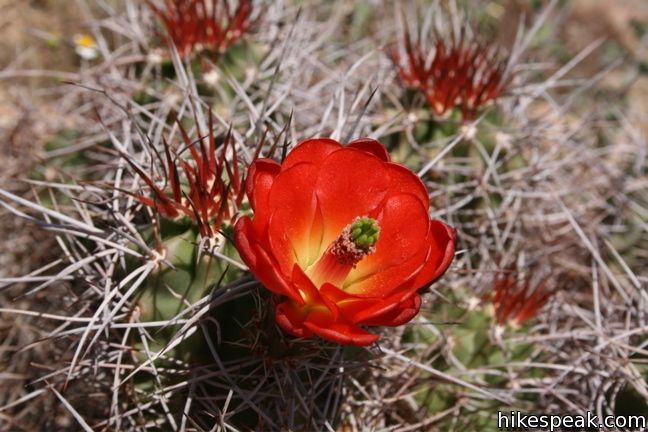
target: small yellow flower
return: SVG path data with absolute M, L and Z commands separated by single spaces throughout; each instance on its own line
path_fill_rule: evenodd
M 97 44 L 94 38 L 87 34 L 77 34 L 73 36 L 73 40 L 75 47 L 75 52 L 82 58 L 88 60 L 92 60 L 97 58 L 99 54 Z

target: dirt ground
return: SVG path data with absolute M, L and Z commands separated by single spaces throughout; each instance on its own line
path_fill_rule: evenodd
M 78 61 L 69 42 L 73 34 L 83 30 L 83 19 L 77 7 L 69 7 L 71 2 L 64 0 L 0 0 L 0 102 L 0 166 L 0 187 L 10 191 L 27 193 L 27 185 L 16 181 L 35 164 L 39 163 L 39 151 L 50 136 L 66 121 L 56 109 L 56 101 L 49 90 L 57 84 L 41 78 L 21 78 L 19 71 L 52 69 L 57 70 L 75 70 Z M 0 212 L 0 276 L 17 275 L 34 266 L 33 255 L 33 242 L 41 240 L 42 233 L 4 211 Z
M 38 78 L 32 79 L 21 78 L 16 71 L 52 69 L 73 70 L 77 65 L 72 47 L 63 42 L 56 46 L 48 45 L 46 35 L 62 41 L 81 28 L 78 11 L 69 7 L 70 2 L 63 0 L 0 0 L 0 167 L 0 188 L 19 194 L 30 195 L 29 187 L 19 180 L 39 161 L 39 154 L 44 144 L 66 120 L 57 112 L 55 99 L 49 90 L 56 83 Z M 39 338 L 44 329 L 34 322 L 20 318 L 15 320 L 4 314 L 0 320 L 0 385 L 3 405 L 14 399 L 28 388 L 36 365 L 48 363 L 49 350 L 46 345 L 25 355 L 19 352 L 21 347 Z M 0 213 L 0 277 L 9 277 L 27 273 L 37 267 L 48 257 L 53 238 L 33 225 L 2 209 Z M 37 407 L 40 412 L 52 412 L 52 429 L 63 430 L 72 423 L 67 413 L 49 400 L 44 400 L 45 404 Z M 15 421 L 26 425 L 43 424 L 29 421 L 30 409 L 5 418 L 5 413 L 0 413 L 0 430 L 18 430 Z M 26 306 L 19 300 L 13 300 L 14 290 L 0 292 L 0 302 L 3 307 L 18 308 Z M 43 305 L 51 304 L 52 299 L 42 298 Z

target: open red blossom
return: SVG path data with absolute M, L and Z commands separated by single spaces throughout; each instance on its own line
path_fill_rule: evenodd
M 200 234 L 204 237 L 214 237 L 218 232 L 223 222 L 230 219 L 240 206 L 244 196 L 244 190 L 238 165 L 238 160 L 234 141 L 229 133 L 222 144 L 218 147 L 214 131 L 211 113 L 210 111 L 209 132 L 205 138 L 198 129 L 199 138 L 196 142 L 192 141 L 184 128 L 178 123 L 185 147 L 189 151 L 192 160 L 186 160 L 169 148 L 165 140 L 165 174 L 169 192 L 158 186 L 152 178 L 127 157 L 125 159 L 138 175 L 148 186 L 151 192 L 151 196 L 129 193 L 142 203 L 156 210 L 161 216 L 171 219 L 189 218 L 198 225 Z M 229 153 L 230 159 L 226 158 Z
M 448 267 L 454 257 L 455 231 L 442 222 L 429 219 L 429 194 L 420 179 L 404 166 L 391 162 L 386 149 L 376 140 L 361 139 L 344 146 L 331 139 L 309 139 L 297 145 L 281 164 L 269 159 L 260 159 L 251 164 L 245 188 L 255 216 L 242 218 L 235 224 L 235 242 L 242 258 L 263 285 L 282 298 L 276 306 L 276 320 L 284 330 L 298 337 L 316 336 L 343 344 L 369 345 L 379 337 L 365 330 L 361 326 L 397 326 L 405 323 L 416 315 L 422 302 L 416 291 L 440 277 Z
M 499 97 L 504 90 L 505 78 L 505 64 L 498 59 L 498 50 L 484 44 L 473 38 L 466 36 L 466 32 L 462 31 L 459 37 L 444 38 L 437 35 L 430 50 L 425 48 L 418 37 L 414 42 L 407 31 L 404 36 L 404 59 L 397 48 L 389 53 L 398 70 L 399 76 L 404 85 L 411 88 L 419 89 L 423 92 L 432 111 L 439 117 L 446 117 L 454 107 L 458 106 L 462 114 L 463 120 L 470 120 L 475 118 L 480 108 Z
M 147 4 L 164 24 L 181 57 L 187 57 L 199 49 L 204 49 L 214 52 L 223 52 L 231 45 L 240 39 L 242 35 L 248 31 L 251 24 L 252 1 L 248 0 L 240 0 L 237 7 L 233 8 L 229 0 L 164 0 L 165 8 L 163 9 L 155 5 L 152 0 L 146 0 Z
M 547 289 L 546 281 L 542 280 L 536 285 L 532 287 L 531 280 L 527 278 L 521 281 L 511 275 L 496 278 L 493 292 L 491 299 L 495 312 L 495 317 L 498 324 L 502 325 L 508 322 L 516 326 L 520 325 L 537 315 L 538 311 L 544 306 L 553 294 L 551 290 Z

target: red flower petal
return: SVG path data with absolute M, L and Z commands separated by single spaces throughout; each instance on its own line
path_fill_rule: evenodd
M 234 226 L 234 239 L 238 250 L 241 257 L 259 280 L 266 288 L 278 294 L 287 296 L 300 303 L 304 303 L 301 295 L 279 270 L 279 266 L 273 258 L 262 248 L 254 241 L 255 236 L 251 235 L 252 227 L 252 221 L 247 217 L 241 217 Z
M 325 283 L 319 288 L 320 295 L 325 297 L 331 301 L 339 304 L 340 302 L 359 299 L 364 300 L 365 298 L 341 289 L 338 287 L 329 283 Z
M 355 148 L 369 153 L 373 155 L 386 162 L 390 162 L 390 156 L 385 147 L 377 141 L 369 138 L 363 138 L 353 141 L 346 146 L 350 148 Z
M 427 211 L 430 204 L 429 199 L 428 192 L 425 186 L 418 176 L 414 175 L 407 167 L 396 163 L 386 164 L 386 175 L 388 175 L 390 180 L 390 195 L 408 193 L 416 196 L 420 201 Z
M 379 316 L 389 313 L 411 297 L 417 294 L 414 290 L 402 289 L 382 298 L 368 298 L 360 300 L 344 302 L 339 305 L 343 314 L 350 322 L 363 324 Z
M 342 344 L 350 344 L 364 346 L 369 345 L 378 340 L 378 336 L 364 330 L 359 327 L 349 323 L 340 321 L 335 321 L 331 315 L 326 311 L 317 309 L 310 312 L 304 324 L 307 329 L 323 338 Z
M 342 148 L 341 144 L 334 140 L 326 138 L 316 138 L 303 141 L 298 144 L 293 148 L 285 159 L 282 164 L 282 169 L 286 170 L 297 164 L 305 162 L 319 164 L 331 153 Z
M 399 325 L 409 320 L 417 313 L 420 306 L 420 298 L 414 291 L 407 289 L 403 289 L 384 298 L 369 298 L 351 294 L 327 283 L 320 288 L 320 294 L 338 305 L 340 314 L 344 317 L 345 321 L 357 324 L 360 323 L 364 325 Z M 393 322 L 398 322 L 398 324 L 389 324 Z M 405 319 L 408 315 L 409 319 Z
M 387 199 L 377 220 L 381 230 L 375 252 L 363 259 L 349 275 L 344 288 L 350 292 L 364 295 L 379 296 L 386 295 L 406 282 L 423 264 L 428 248 L 429 217 L 427 211 L 416 196 L 409 194 L 400 194 Z
M 308 337 L 313 335 L 313 332 L 304 325 L 304 321 L 307 315 L 304 310 L 297 307 L 295 303 L 289 300 L 277 305 L 275 309 L 275 320 L 282 329 L 291 334 L 298 337 Z
M 424 285 L 434 282 L 444 274 L 454 258 L 456 233 L 453 228 L 438 220 L 432 220 L 430 226 L 430 231 L 427 237 L 431 240 L 428 255 L 425 260 L 425 267 L 420 271 L 416 277 L 413 285 L 418 289 Z
M 326 307 L 331 315 L 333 320 L 337 320 L 339 313 L 339 309 L 336 303 L 332 301 L 326 296 L 322 296 L 313 283 L 300 267 L 296 263 L 293 269 L 292 279 L 296 286 L 302 293 L 305 298 L 306 307 L 315 305 L 316 307 L 321 306 Z
M 324 233 L 321 254 L 328 245 L 339 236 L 343 229 L 358 216 L 370 216 L 377 212 L 389 188 L 389 177 L 385 176 L 384 167 L 385 163 L 373 156 L 369 156 L 366 152 L 350 148 L 344 148 L 330 154 L 320 163 L 321 169 L 317 181 L 316 190 L 324 222 Z
M 284 272 L 288 274 L 292 272 L 293 265 L 297 262 L 304 268 L 319 256 L 311 247 L 312 242 L 321 240 L 321 232 L 318 232 L 318 220 L 317 198 L 314 192 L 314 187 L 319 167 L 310 163 L 299 163 L 280 173 L 275 179 L 266 212 L 271 212 L 268 231 L 269 246 Z
M 270 191 L 276 177 L 279 173 L 281 169 L 281 165 L 270 159 L 258 159 L 251 164 L 248 170 L 248 177 L 246 183 L 246 193 L 253 209 L 264 209 L 268 207 Z
M 420 295 L 416 294 L 409 297 L 404 301 L 389 310 L 370 319 L 364 319 L 363 324 L 371 326 L 398 326 L 408 322 L 418 313 L 421 305 L 421 300 Z

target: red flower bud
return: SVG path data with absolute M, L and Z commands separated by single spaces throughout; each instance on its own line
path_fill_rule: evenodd
M 420 179 L 408 169 L 389 160 L 389 156 L 382 144 L 370 139 L 361 139 L 344 146 L 332 139 L 311 139 L 301 143 L 290 152 L 282 164 L 261 158 L 251 165 L 246 184 L 247 192 L 254 214 L 253 218 L 243 217 L 235 224 L 235 241 L 241 257 L 264 286 L 283 298 L 276 308 L 276 320 L 284 330 L 298 337 L 318 336 L 342 344 L 369 345 L 379 337 L 365 330 L 361 326 L 398 326 L 417 315 L 421 302 L 416 290 L 441 277 L 454 257 L 455 231 L 442 222 L 429 219 L 429 194 Z

